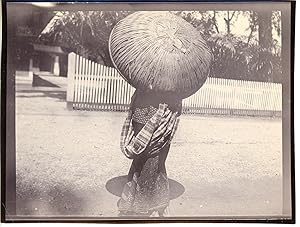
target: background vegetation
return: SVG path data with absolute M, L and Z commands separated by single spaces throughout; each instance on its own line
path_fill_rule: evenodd
M 245 80 L 276 82 L 281 82 L 283 76 L 281 62 L 281 15 L 279 11 L 274 12 L 236 11 L 177 11 L 172 12 L 183 18 L 194 26 L 203 36 L 212 50 L 214 57 L 214 61 L 211 72 L 211 77 Z M 105 65 L 112 66 L 108 49 L 108 41 L 110 32 L 116 23 L 128 15 L 133 12 L 125 11 L 84 11 L 70 12 L 67 11 L 63 12 L 56 12 L 55 16 L 43 31 L 39 37 L 39 41 L 45 44 L 52 45 L 59 45 Z M 246 28 L 242 31 L 238 32 L 232 32 L 242 25 Z

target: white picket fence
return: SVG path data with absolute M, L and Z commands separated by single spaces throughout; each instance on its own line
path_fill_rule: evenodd
M 208 78 L 202 88 L 193 95 L 188 98 L 183 100 L 183 113 L 197 113 L 220 114 L 255 115 L 266 115 L 268 116 L 281 115 L 282 107 L 282 84 L 247 81 L 233 80 L 214 78 Z M 70 53 L 68 57 L 68 77 L 67 100 L 68 107 L 72 109 L 97 110 L 124 111 L 128 109 L 131 97 L 135 89 L 124 80 L 119 74 L 116 69 L 98 64 L 73 53 Z

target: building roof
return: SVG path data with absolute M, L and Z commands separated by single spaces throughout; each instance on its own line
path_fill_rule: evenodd
M 68 53 L 64 50 L 65 49 L 59 46 L 52 46 L 40 44 L 32 44 L 35 51 L 46 52 L 51 53 L 62 54 L 66 54 Z

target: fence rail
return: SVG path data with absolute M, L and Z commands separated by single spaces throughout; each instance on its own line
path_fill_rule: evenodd
M 268 116 L 281 115 L 282 107 L 282 89 L 281 84 L 260 82 L 234 80 L 215 78 L 208 78 L 206 82 L 200 90 L 193 95 L 183 100 L 183 113 L 229 114 L 240 115 L 264 115 Z M 70 53 L 68 57 L 68 77 L 67 100 L 68 107 L 72 109 L 92 110 L 125 111 L 128 109 L 131 97 L 135 89 L 124 80 L 119 74 L 116 69 L 98 64 L 73 53 Z

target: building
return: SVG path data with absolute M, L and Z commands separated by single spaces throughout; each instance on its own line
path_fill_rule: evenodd
M 57 76 L 67 76 L 67 51 L 59 46 L 49 46 L 41 44 L 38 39 L 41 32 L 53 17 L 54 15 L 53 11 L 27 4 L 22 4 L 22 10 L 16 10 L 20 7 L 15 3 L 11 8 L 16 11 L 14 15 L 15 25 L 15 42 L 14 46 L 16 55 L 14 61 L 15 59 L 16 81 L 25 81 L 32 82 L 33 74 L 47 74 Z

